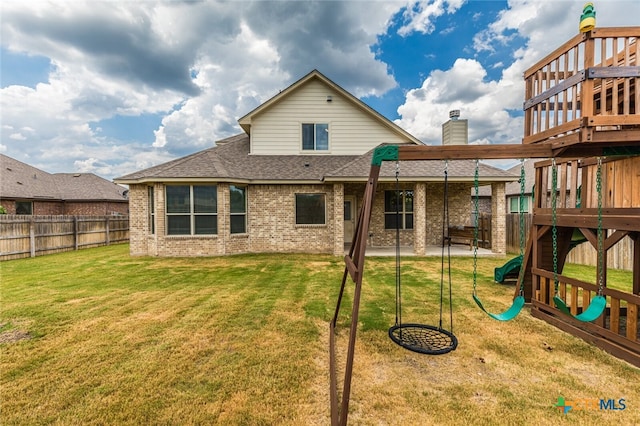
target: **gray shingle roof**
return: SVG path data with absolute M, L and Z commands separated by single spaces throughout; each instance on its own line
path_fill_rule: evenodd
M 51 174 L 2 154 L 0 154 L 0 197 L 14 199 L 28 199 L 100 201 L 127 201 L 123 194 L 127 189 L 91 173 L 63 173 Z
M 399 165 L 399 180 L 443 181 L 444 173 L 446 166 L 448 179 L 455 181 L 468 181 L 473 179 L 475 168 L 475 160 L 458 160 L 445 162 L 441 160 L 425 160 L 423 161 L 402 161 Z M 359 177 L 367 177 L 369 173 L 373 151 L 370 151 L 341 168 L 328 173 L 326 176 L 329 181 L 338 178 L 345 179 Z M 483 182 L 512 180 L 514 174 L 479 162 L 479 177 Z M 381 178 L 395 178 L 396 167 L 395 162 L 383 162 L 380 173 Z
M 245 133 L 218 142 L 217 146 L 188 156 L 118 178 L 117 181 L 128 182 L 139 180 L 184 179 L 203 178 L 223 180 L 274 181 L 322 181 L 325 174 L 355 159 L 355 156 L 301 155 L 287 155 L 283 156 L 269 155 L 249 155 L 249 137 Z
M 369 174 L 373 150 L 363 155 L 344 155 L 340 156 L 328 155 L 250 155 L 249 138 L 245 133 L 218 142 L 217 146 L 182 158 L 117 178 L 117 182 L 128 183 L 203 178 L 217 180 L 260 181 L 307 181 L 311 182 L 336 181 L 353 181 L 366 180 Z M 400 164 L 400 179 L 439 181 L 444 178 L 444 161 L 407 161 Z M 451 180 L 468 181 L 473 178 L 475 163 L 466 159 L 448 162 L 448 175 Z M 513 173 L 480 163 L 479 173 L 483 181 L 507 181 L 514 178 Z M 395 178 L 395 163 L 384 162 L 381 171 L 381 179 Z

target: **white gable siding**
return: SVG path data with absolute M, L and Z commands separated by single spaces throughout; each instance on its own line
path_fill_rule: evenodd
M 383 143 L 405 143 L 409 141 L 383 125 L 372 116 L 360 109 L 320 81 L 312 80 L 262 113 L 252 117 L 251 128 L 251 153 L 261 155 L 286 155 L 313 154 L 313 151 L 301 151 L 301 123 L 329 123 L 329 151 L 318 151 L 317 155 L 360 155 Z M 327 103 L 327 96 L 332 96 L 332 101 Z

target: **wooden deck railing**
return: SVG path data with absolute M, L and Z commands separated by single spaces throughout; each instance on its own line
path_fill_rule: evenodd
M 523 143 L 535 143 L 563 136 L 563 144 L 598 141 L 602 138 L 620 137 L 620 134 L 595 135 L 599 131 L 631 129 L 640 133 L 640 89 L 640 68 L 638 58 L 640 54 L 640 27 L 622 27 L 618 28 L 598 28 L 586 33 L 575 36 L 525 72 L 524 133 Z
M 559 323 L 564 322 L 566 326 L 582 330 L 590 335 L 589 340 L 617 355 L 632 362 L 637 363 L 640 352 L 640 332 L 638 320 L 640 301 L 640 296 L 606 287 L 602 289 L 602 294 L 607 300 L 607 308 L 599 318 L 590 323 L 582 323 L 563 314 L 553 306 L 553 297 L 555 293 L 555 284 L 553 273 L 535 268 L 532 271 L 537 289 L 534 294 L 533 307 L 532 313 L 536 316 L 543 316 L 548 320 L 554 318 L 551 322 L 563 328 Z M 568 305 L 572 314 L 577 315 L 587 308 L 591 300 L 598 292 L 598 286 L 559 274 L 557 278 L 559 282 L 558 293 Z

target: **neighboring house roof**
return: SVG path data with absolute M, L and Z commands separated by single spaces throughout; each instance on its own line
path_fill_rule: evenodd
M 524 161 L 525 175 L 525 182 L 524 195 L 532 195 L 535 182 L 535 164 L 540 161 L 545 161 L 542 159 L 528 159 Z M 519 196 L 521 191 L 519 179 L 517 180 L 506 184 L 505 193 L 506 197 L 513 196 Z M 484 196 L 488 197 L 491 196 L 491 186 L 484 186 L 479 188 L 479 196 Z M 518 164 L 507 170 L 518 177 L 520 176 L 521 170 L 521 164 Z M 568 174 L 567 179 L 567 185 L 571 186 L 571 174 Z M 578 172 L 578 180 L 581 180 L 581 169 Z M 549 182 L 551 181 L 551 175 L 549 173 Z
M 60 191 L 62 199 L 66 201 L 85 201 L 87 200 L 98 201 L 102 200 L 107 201 L 119 201 L 126 200 L 126 188 L 91 173 L 57 173 L 52 175 Z
M 535 171 L 534 164 L 541 160 L 537 159 L 534 160 L 530 159 L 524 161 L 525 177 L 525 183 L 524 194 L 532 194 L 535 178 Z M 507 184 L 505 189 L 505 193 L 507 196 L 514 195 L 519 195 L 521 191 L 520 182 L 516 181 Z M 517 164 L 508 170 L 520 177 L 521 169 L 521 164 Z
M 283 182 L 300 183 L 320 183 L 326 181 L 366 181 L 370 171 L 372 151 L 362 155 L 327 156 L 319 155 L 250 155 L 249 135 L 241 134 L 218 142 L 217 146 L 188 156 L 118 178 L 117 183 L 130 184 L 160 181 L 225 181 L 255 183 Z M 442 181 L 444 177 L 444 161 L 408 161 L 400 163 L 400 180 L 423 181 Z M 453 181 L 472 181 L 474 176 L 468 170 L 473 170 L 474 162 L 460 160 L 448 162 L 448 177 Z M 481 163 L 479 171 L 482 181 L 486 183 L 497 181 L 511 182 L 515 177 L 512 173 Z M 382 180 L 395 179 L 395 163 L 384 162 L 380 175 Z
M 6 199 L 72 201 L 127 201 L 125 188 L 91 173 L 61 173 L 51 174 L 2 154 L 0 154 L 0 197 Z
M 405 138 L 417 144 L 424 145 L 421 141 L 391 121 L 387 119 L 381 114 L 370 107 L 337 84 L 329 79 L 317 70 L 314 70 L 274 96 L 238 120 L 239 124 L 247 134 L 251 134 L 251 128 L 252 118 L 264 112 L 275 104 L 312 80 L 318 80 L 330 87 L 341 95 L 355 107 L 376 119 L 384 126 Z

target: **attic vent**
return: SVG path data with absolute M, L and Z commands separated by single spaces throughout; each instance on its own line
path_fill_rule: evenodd
M 82 175 L 80 174 L 74 174 L 73 177 L 79 177 Z
M 22 185 L 23 185 L 23 183 L 19 181 L 17 181 L 17 184 Z
M 12 169 L 8 167 L 7 166 L 6 170 L 11 171 L 12 171 Z

